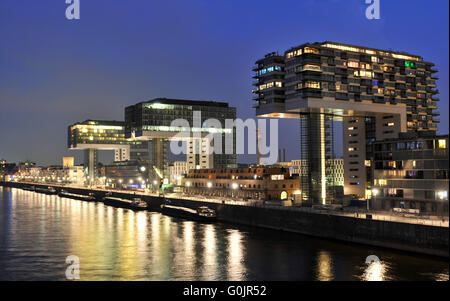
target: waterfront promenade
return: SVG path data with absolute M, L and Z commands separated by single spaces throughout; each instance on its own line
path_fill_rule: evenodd
M 358 219 L 367 219 L 369 215 L 372 220 L 387 221 L 392 222 L 416 224 L 430 226 L 449 228 L 449 216 L 425 216 L 396 213 L 386 211 L 360 210 L 354 209 L 336 210 L 297 206 L 287 206 L 277 205 L 256 200 L 251 200 L 245 201 L 221 197 L 221 198 L 209 196 L 191 195 L 186 195 L 182 193 L 167 193 L 164 197 L 168 199 L 174 199 L 196 201 L 204 203 L 221 204 L 251 207 L 258 207 L 279 210 L 284 210 L 330 215 L 340 216 Z M 19 183 L 42 186 L 51 186 L 61 188 L 68 188 L 86 190 L 86 194 L 93 191 L 102 193 L 113 192 L 127 195 L 131 198 L 137 196 L 145 196 L 159 198 L 159 194 L 150 192 L 128 190 L 112 189 L 97 187 L 88 187 L 76 185 L 72 185 L 51 183 L 46 184 L 35 182 L 17 182 Z

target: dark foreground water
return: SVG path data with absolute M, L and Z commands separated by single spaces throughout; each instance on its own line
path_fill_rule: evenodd
M 449 280 L 449 266 L 447 261 L 364 246 L 328 241 L 289 233 L 221 224 L 204 224 L 176 219 L 151 212 L 137 212 L 105 206 L 101 203 L 91 203 L 0 187 L 0 280 L 66 280 L 66 257 L 72 255 L 78 256 L 80 263 L 80 280 L 87 280 Z M 365 264 L 368 255 L 377 255 L 381 261 L 377 263 Z

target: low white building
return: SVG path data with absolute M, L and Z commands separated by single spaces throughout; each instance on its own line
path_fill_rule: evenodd
M 68 168 L 64 168 L 60 166 L 53 166 L 49 167 L 35 167 L 25 168 L 19 171 L 18 178 L 24 180 L 36 182 L 51 183 L 61 183 L 79 185 L 83 185 L 85 181 L 85 175 L 83 166 L 73 166 Z
M 177 185 L 181 185 L 183 176 L 187 174 L 189 170 L 188 162 L 184 161 L 174 161 L 169 167 L 170 179 L 170 183 L 176 184 Z

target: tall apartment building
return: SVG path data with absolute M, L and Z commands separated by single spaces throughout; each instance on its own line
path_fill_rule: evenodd
M 299 118 L 301 142 L 300 152 L 301 158 L 307 160 L 308 177 L 302 178 L 303 196 L 316 202 L 325 202 L 334 198 L 332 191 L 327 190 L 328 180 L 332 177 L 334 148 L 333 125 L 335 121 L 343 121 L 345 194 L 352 194 L 362 198 L 370 198 L 372 178 L 370 159 L 373 155 L 372 143 L 376 140 L 396 138 L 400 132 L 436 132 L 438 121 L 434 118 L 439 114 L 434 110 L 437 108 L 436 71 L 433 63 L 424 61 L 422 57 L 403 52 L 377 49 L 331 42 L 307 43 L 289 49 L 281 56 L 273 52 L 258 60 L 254 68 L 256 113 L 259 117 L 289 118 Z
M 148 141 L 139 141 L 125 138 L 125 122 L 120 121 L 87 120 L 73 124 L 68 127 L 68 148 L 72 150 L 84 150 L 84 164 L 89 182 L 94 182 L 97 177 L 98 173 L 97 167 L 99 150 L 114 150 L 114 162 L 133 160 L 149 161 Z

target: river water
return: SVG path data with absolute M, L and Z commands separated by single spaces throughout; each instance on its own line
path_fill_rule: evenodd
M 435 258 L 340 242 L 329 241 L 291 233 L 223 224 L 203 224 L 169 217 L 153 212 L 139 212 L 106 206 L 101 203 L 91 203 L 20 190 L 0 187 L 0 280 L 66 280 L 67 256 L 74 255 L 79 258 L 80 280 L 449 280 L 449 268 L 448 261 Z M 368 255 L 376 255 L 381 261 L 368 264 L 364 263 Z

